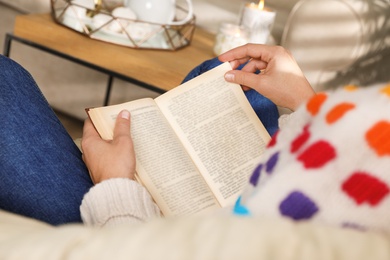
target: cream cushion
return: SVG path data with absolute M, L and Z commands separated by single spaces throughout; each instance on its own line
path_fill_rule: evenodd
M 345 229 L 337 229 L 312 225 L 306 223 L 298 224 L 282 219 L 259 219 L 226 217 L 198 218 L 156 220 L 145 224 L 123 225 L 117 227 L 97 229 L 85 227 L 81 225 L 66 225 L 58 227 L 53 227 L 39 222 L 0 211 L 0 259 L 128 259 L 205 259 L 281 259 L 286 260 L 295 259 L 299 260 L 326 259 L 348 259 L 361 260 L 390 259 L 390 238 L 382 235 Z

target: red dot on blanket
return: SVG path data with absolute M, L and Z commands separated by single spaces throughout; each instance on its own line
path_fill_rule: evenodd
M 299 136 L 294 139 L 291 145 L 290 151 L 292 152 L 290 153 L 294 153 L 304 144 L 305 144 L 310 137 L 310 133 L 308 129 L 309 127 L 309 125 L 306 125 L 303 129 L 303 131 Z
M 325 141 L 321 140 L 316 142 L 310 146 L 303 152 L 299 155 L 297 159 L 303 163 L 306 169 L 307 168 L 319 168 L 336 158 L 336 152 L 333 146 L 329 143 Z
M 387 184 L 375 177 L 366 173 L 360 172 L 356 172 L 349 177 L 342 185 L 341 189 L 359 205 L 365 202 L 373 206 L 374 206 L 381 202 L 389 193 L 389 188 Z
M 390 155 L 390 122 L 380 121 L 368 130 L 365 137 L 369 145 L 379 156 Z
M 277 135 L 278 137 L 279 129 L 272 137 L 272 138 L 268 144 L 267 146 L 268 148 L 272 147 L 276 144 L 277 140 Z

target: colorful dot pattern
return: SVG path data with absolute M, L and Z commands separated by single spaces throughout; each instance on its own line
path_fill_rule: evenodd
M 382 230 L 390 232 L 390 84 L 367 88 L 360 88 L 351 85 L 333 92 L 317 94 L 296 112 L 295 119 L 299 113 L 305 119 L 298 122 L 290 122 L 275 134 L 269 143 L 261 162 L 251 175 L 248 188 L 238 200 L 234 208 L 234 213 L 238 215 L 254 216 L 259 215 L 274 217 L 281 216 L 297 221 L 312 221 L 360 230 Z

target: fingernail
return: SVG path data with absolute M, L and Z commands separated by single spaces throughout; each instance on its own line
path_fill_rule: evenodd
M 121 118 L 129 120 L 130 118 L 130 112 L 126 110 L 123 110 L 121 113 Z
M 227 72 L 224 76 L 226 81 L 233 82 L 231 81 L 235 81 L 234 80 L 235 75 L 233 73 Z

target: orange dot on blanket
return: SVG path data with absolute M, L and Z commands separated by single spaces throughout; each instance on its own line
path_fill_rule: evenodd
M 354 85 L 346 85 L 345 87 L 344 85 L 344 90 L 345 90 L 350 92 L 358 90 L 358 86 Z
M 381 93 L 382 93 L 390 97 L 390 84 L 387 85 L 381 89 Z
M 354 108 L 355 108 L 355 105 L 351 103 L 342 103 L 337 105 L 330 110 L 326 116 L 326 120 L 328 124 L 330 124 L 334 123 L 340 119 L 341 118 L 342 118 L 345 113 Z
M 379 156 L 390 155 L 390 123 L 385 121 L 380 121 L 377 123 L 367 131 L 366 135 L 366 139 L 369 145 Z
M 320 93 L 311 98 L 307 104 L 306 108 L 313 116 L 317 114 L 318 113 L 320 109 L 322 104 L 326 101 L 327 97 L 328 96 L 324 93 Z

